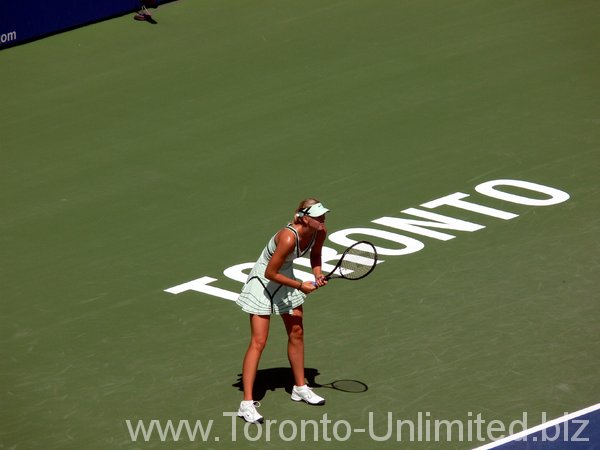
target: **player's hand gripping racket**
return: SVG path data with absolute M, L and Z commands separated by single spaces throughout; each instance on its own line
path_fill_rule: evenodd
M 347 248 L 334 268 L 329 274 L 325 276 L 326 280 L 341 278 L 349 280 L 357 280 L 365 277 L 373 271 L 377 263 L 378 256 L 375 246 L 371 243 L 367 241 L 360 241 Z

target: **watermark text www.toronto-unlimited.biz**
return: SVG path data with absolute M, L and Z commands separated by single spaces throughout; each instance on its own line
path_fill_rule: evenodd
M 236 412 L 223 412 L 222 417 L 218 419 L 227 431 L 217 436 L 214 426 L 217 419 L 143 420 L 124 420 L 131 441 L 231 442 L 244 441 L 280 442 L 343 442 L 348 441 L 360 435 L 375 442 L 463 442 L 480 443 L 498 440 L 526 430 L 529 423 L 547 422 L 547 416 L 544 411 L 536 420 L 524 411 L 519 419 L 508 422 L 495 419 L 490 420 L 483 417 L 482 413 L 467 413 L 465 417 L 458 419 L 436 418 L 429 412 L 419 412 L 412 418 L 399 418 L 393 412 L 381 413 L 368 412 L 365 421 L 358 425 L 344 419 L 331 419 L 327 413 L 318 419 L 289 420 L 267 419 L 261 424 L 252 424 L 244 422 L 238 417 Z M 539 436 L 520 438 L 546 442 L 589 442 L 585 433 L 589 420 L 580 419 L 562 422 L 545 428 Z

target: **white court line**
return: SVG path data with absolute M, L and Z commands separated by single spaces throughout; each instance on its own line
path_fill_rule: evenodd
M 542 430 L 559 424 L 600 409 L 600 403 L 572 413 L 568 414 L 541 424 L 510 436 L 506 437 L 485 445 L 472 449 L 473 450 L 485 450 L 495 448 L 510 442 L 515 441 L 524 437 Z

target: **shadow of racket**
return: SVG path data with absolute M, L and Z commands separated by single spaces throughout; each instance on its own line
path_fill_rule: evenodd
M 314 382 L 310 386 L 317 388 L 321 388 L 321 387 L 334 389 L 342 392 L 351 393 L 362 393 L 368 391 L 368 386 L 364 383 L 357 380 L 343 379 L 341 380 L 336 380 L 329 383 L 322 384 Z

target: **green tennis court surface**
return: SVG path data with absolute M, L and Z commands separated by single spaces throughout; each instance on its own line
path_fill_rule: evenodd
M 600 396 L 600 199 L 600 27 L 600 4 L 594 1 L 286 1 L 193 1 L 173 2 L 156 10 L 157 26 L 122 17 L 0 52 L 0 147 L 1 346 L 0 449 L 150 449 L 245 448 L 472 448 L 490 441 L 485 431 L 467 440 L 467 423 L 499 421 L 506 425 L 527 415 L 528 426 L 597 404 Z M 275 422 L 261 433 L 222 413 L 236 411 L 240 400 L 239 375 L 248 337 L 248 320 L 231 301 L 190 290 L 175 295 L 164 290 L 204 277 L 217 279 L 212 285 L 235 293 L 241 286 L 222 271 L 255 260 L 270 236 L 289 220 L 296 204 L 307 196 L 318 196 L 330 209 L 328 232 L 360 228 L 384 230 L 421 241 L 423 248 L 410 254 L 390 256 L 367 278 L 358 282 L 335 281 L 309 298 L 305 306 L 306 368 L 316 384 L 355 379 L 369 388 L 356 394 L 322 387 L 327 404 L 319 409 L 291 402 L 286 387 L 286 337 L 281 320 L 274 318 L 262 365 L 262 415 Z M 382 217 L 405 217 L 410 207 L 485 226 L 473 232 L 428 228 L 456 236 L 446 241 L 371 222 Z M 475 188 L 490 180 L 523 180 L 567 193 L 570 199 L 548 206 L 523 205 L 482 194 Z M 514 214 L 507 220 L 445 205 L 429 210 L 421 205 L 457 192 L 469 195 L 468 201 Z M 158 431 L 133 439 L 131 430 L 154 419 L 161 424 L 201 423 L 206 434 L 159 437 Z M 388 437 L 388 418 L 419 424 L 431 423 L 431 436 L 409 436 L 408 424 Z M 434 420 L 460 421 L 465 435 L 446 441 L 446 430 L 434 441 Z M 517 188 L 498 187 L 505 192 L 545 200 L 549 195 Z M 401 249 L 404 244 L 375 239 L 381 247 Z

